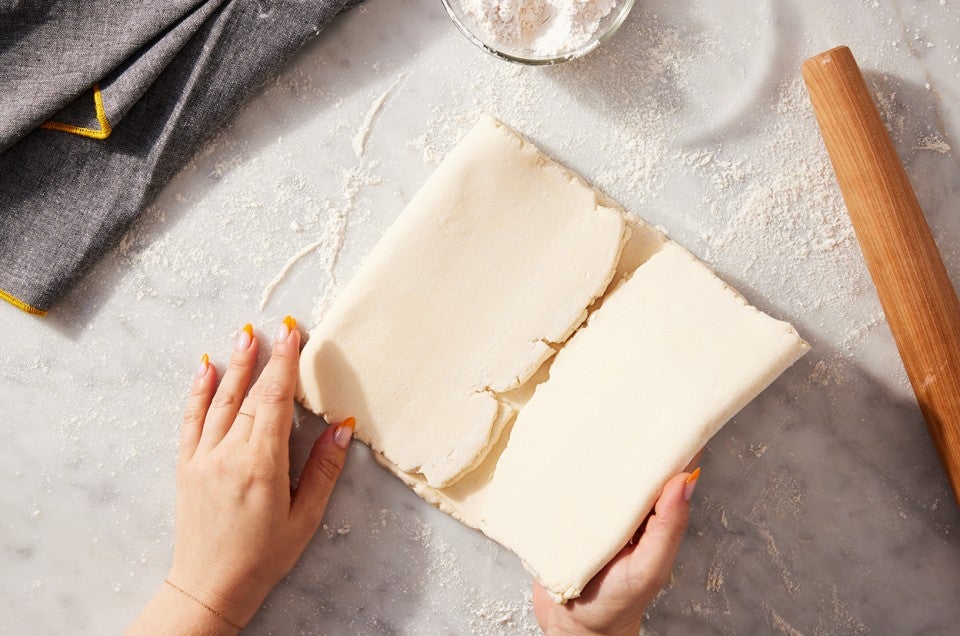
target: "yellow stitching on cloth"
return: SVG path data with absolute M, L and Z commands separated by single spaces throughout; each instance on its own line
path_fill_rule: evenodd
M 93 94 L 96 116 L 100 126 L 100 130 L 96 130 L 53 121 L 48 121 L 41 124 L 40 128 L 55 130 L 75 134 L 82 136 L 101 140 L 106 138 L 112 133 L 112 128 L 106 116 L 103 105 L 99 84 L 93 85 Z
M 47 311 L 38 309 L 20 300 L 1 289 L 0 290 L 0 298 L 6 301 L 25 312 L 34 315 L 42 317 L 46 315 Z

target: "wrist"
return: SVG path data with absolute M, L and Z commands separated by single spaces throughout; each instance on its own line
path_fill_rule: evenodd
M 247 621 L 245 619 L 242 625 L 230 615 L 209 604 L 196 595 L 174 583 L 168 578 L 163 582 L 167 589 L 176 592 L 181 605 L 192 608 L 194 614 L 203 616 L 205 623 L 219 622 L 220 625 L 232 628 L 227 631 L 240 632 Z M 219 620 L 214 622 L 214 618 Z
M 192 575 L 193 568 L 188 570 L 178 569 L 175 564 L 165 579 L 164 586 L 219 620 L 226 625 L 230 625 L 236 631 L 245 627 L 252 618 L 266 597 L 266 593 L 260 594 L 252 583 L 246 586 L 234 584 L 222 577 L 213 575 L 205 577 Z
M 167 584 L 163 583 L 148 604 L 127 631 L 128 636 L 163 634 L 177 635 L 234 636 L 239 630 L 187 596 Z
M 634 623 L 632 623 L 626 627 L 617 631 L 610 633 L 614 636 L 638 636 L 641 632 L 642 624 L 639 620 Z

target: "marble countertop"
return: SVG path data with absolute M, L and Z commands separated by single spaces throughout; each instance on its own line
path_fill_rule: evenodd
M 647 612 L 649 633 L 797 634 L 950 633 L 960 622 L 960 518 L 909 386 L 852 234 L 798 75 L 802 59 L 839 44 L 849 44 L 858 57 L 956 283 L 960 275 L 960 4 L 952 1 L 700 0 L 679 3 L 641 0 L 616 37 L 580 61 L 546 69 L 511 66 L 477 50 L 456 31 L 438 0 L 370 0 L 325 31 L 189 163 L 120 242 L 45 319 L 0 306 L 0 436 L 0 633 L 112 633 L 127 625 L 163 579 L 171 556 L 176 445 L 181 406 L 202 351 L 222 366 L 238 328 L 249 321 L 267 335 L 287 312 L 307 325 L 315 321 L 442 156 L 483 111 L 497 115 L 636 214 L 664 228 L 765 311 L 794 323 L 814 349 L 716 435 L 708 448 L 688 534 L 669 586 Z M 276 589 L 248 629 L 249 633 L 534 633 L 528 576 L 512 554 L 426 505 L 356 445 L 321 528 L 294 573 Z M 300 412 L 294 429 L 293 458 L 300 463 L 323 422 Z M 351 145 L 371 105 L 389 90 L 361 159 Z M 320 245 L 291 267 L 260 311 L 264 290 L 297 251 L 315 241 Z

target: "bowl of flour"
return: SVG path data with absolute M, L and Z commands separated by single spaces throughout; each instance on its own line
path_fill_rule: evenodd
M 635 0 L 442 0 L 449 14 L 462 33 L 472 42 L 495 56 L 514 62 L 537 65 L 559 63 L 577 58 L 593 50 L 613 34 L 626 18 Z

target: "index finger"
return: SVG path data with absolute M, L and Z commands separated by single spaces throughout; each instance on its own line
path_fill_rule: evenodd
M 687 484 L 692 476 L 695 481 L 697 474 L 680 473 L 669 480 L 655 505 L 654 511 L 647 521 L 645 530 L 626 561 L 631 572 L 630 581 L 636 591 L 649 596 L 647 603 L 652 600 L 669 579 L 677 553 L 688 523 L 690 505 L 685 493 Z
M 250 395 L 257 404 L 250 439 L 285 452 L 289 443 L 293 412 L 293 400 L 297 382 L 299 355 L 300 334 L 296 327 L 296 320 L 288 315 L 279 326 L 270 359 L 251 391 Z

